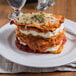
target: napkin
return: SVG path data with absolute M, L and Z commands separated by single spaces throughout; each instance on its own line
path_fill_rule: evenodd
M 11 62 L 7 60 L 1 56 L 0 57 L 0 73 L 21 73 L 25 72 L 34 73 L 49 72 L 62 71 L 76 71 L 76 62 L 75 62 L 65 65 L 57 67 L 49 68 L 36 68 L 24 66 Z
M 76 71 L 76 61 L 62 66 L 54 67 L 50 68 L 52 67 L 46 68 L 37 68 L 24 66 L 11 62 L 10 61 L 6 59 L 1 56 L 0 57 L 0 73 L 19 73 L 28 72 L 35 73 L 48 72 L 62 71 Z M 76 35 L 75 29 L 72 29 L 72 27 L 75 27 L 76 28 L 75 24 L 76 26 L 76 23 L 67 19 L 66 19 L 64 23 L 64 25 L 67 24 L 67 25 L 66 27 L 65 25 L 65 30 L 67 30 L 70 34 L 70 32 L 75 35 Z M 67 21 L 71 24 L 69 26 L 67 23 Z

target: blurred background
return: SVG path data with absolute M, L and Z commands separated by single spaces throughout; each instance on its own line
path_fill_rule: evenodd
M 47 10 L 44 11 L 47 12 L 57 14 L 59 14 L 65 16 L 65 17 L 74 21 L 76 21 L 76 0 L 55 0 L 56 4 L 54 6 L 50 6 Z M 8 17 L 7 17 L 9 13 L 13 12 L 13 10 L 9 5 L 7 1 L 8 0 L 0 0 L 0 25 L 1 23 L 0 27 L 3 27 L 1 26 L 9 22 Z M 37 0 L 27 0 L 27 2 L 23 8 L 22 11 L 25 12 L 35 12 L 40 11 L 36 9 L 37 5 Z
M 56 3 L 54 6 L 50 6 L 47 10 L 44 11 L 46 12 L 55 14 L 62 15 L 66 18 L 70 19 L 71 20 L 76 21 L 76 0 L 55 0 L 55 4 Z M 8 14 L 12 12 L 13 12 L 13 10 L 9 5 L 7 1 L 8 0 L 0 0 L 0 28 L 5 24 L 9 22 L 10 20 L 8 18 Z M 22 11 L 25 12 L 35 12 L 40 11 L 36 9 L 38 2 L 38 0 L 27 0 L 27 2 L 23 8 Z M 66 73 L 62 72 L 58 72 L 60 73 L 55 72 L 53 73 L 43 73 L 43 76 L 52 76 L 51 75 L 51 74 L 55 76 L 76 76 L 76 73 L 74 72 L 68 72 L 70 73 L 64 72 Z M 35 74 L 35 76 L 42 76 L 41 74 Z M 26 74 L 29 76 L 33 76 L 33 73 L 32 75 Z M 4 76 L 3 74 L 2 76 Z M 24 74 L 23 76 L 25 76 Z

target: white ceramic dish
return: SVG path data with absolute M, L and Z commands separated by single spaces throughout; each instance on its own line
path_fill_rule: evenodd
M 18 49 L 15 45 L 15 33 L 14 31 L 16 27 L 15 25 L 10 25 L 9 23 L 7 24 L 3 27 L 0 29 L 0 55 L 1 55 L 7 59 L 18 64 L 20 64 L 26 66 L 35 67 L 39 68 L 40 67 L 44 68 L 49 67 L 55 67 L 67 64 L 72 62 L 76 60 L 76 36 L 71 35 L 67 33 L 66 34 L 67 38 L 67 42 L 64 47 L 64 48 L 60 54 L 38 54 L 23 52 Z M 69 26 L 69 23 L 68 24 Z

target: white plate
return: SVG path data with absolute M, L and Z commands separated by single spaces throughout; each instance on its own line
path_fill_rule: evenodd
M 40 67 L 44 68 L 47 67 L 54 67 L 64 65 L 72 62 L 76 60 L 76 36 L 72 36 L 72 35 L 66 33 L 67 37 L 67 42 L 64 47 L 64 48 L 60 54 L 37 54 L 24 52 L 20 51 L 15 45 L 15 33 L 14 31 L 16 27 L 15 25 L 6 24 L 5 26 L 0 29 L 0 54 L 7 59 L 13 62 L 26 66 L 35 67 L 39 68 Z M 69 26 L 69 23 L 68 24 Z

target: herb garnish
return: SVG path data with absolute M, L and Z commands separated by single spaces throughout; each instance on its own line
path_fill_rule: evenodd
M 37 16 L 36 15 L 37 19 L 42 20 L 44 18 L 41 16 Z
M 31 17 L 32 19 L 37 17 L 35 16 L 37 15 L 35 15 Z
M 30 18 L 34 19 L 34 18 L 39 20 L 40 22 L 43 18 L 43 17 L 39 15 L 35 15 Z
M 32 24 L 32 21 L 29 23 Z
M 44 15 L 44 13 L 40 12 L 41 15 Z

